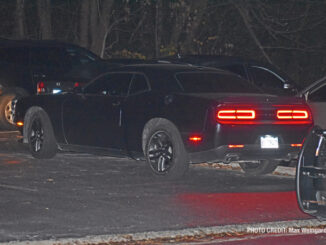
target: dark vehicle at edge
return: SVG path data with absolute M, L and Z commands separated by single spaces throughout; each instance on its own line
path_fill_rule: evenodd
M 5 129 L 13 129 L 11 113 L 11 101 L 15 98 L 36 94 L 49 93 L 59 93 L 88 82 L 98 75 L 107 71 L 113 64 L 107 63 L 99 57 L 88 50 L 73 44 L 52 40 L 1 40 L 0 41 L 0 128 Z
M 234 56 L 214 55 L 179 55 L 175 56 L 171 56 L 165 57 L 160 58 L 160 61 L 166 61 L 174 63 L 186 64 L 190 64 L 198 66 L 202 66 L 218 68 L 232 72 L 247 80 L 253 85 L 259 87 L 263 92 L 279 95 L 295 95 L 301 88 L 286 74 L 277 68 L 269 64 L 264 63 L 259 61 L 247 58 Z
M 301 152 L 300 152 L 296 175 L 296 187 L 298 204 L 302 211 L 316 217 L 321 220 L 326 220 L 326 130 L 319 127 L 320 126 L 315 126 L 310 132 L 306 139 Z
M 281 160 L 287 161 L 296 158 L 303 140 L 313 123 L 309 109 L 302 99 L 293 97 L 281 97 L 263 94 L 245 81 L 232 73 L 216 69 L 172 64 L 139 64 L 121 67 L 100 76 L 81 89 L 77 89 L 72 93 L 65 93 L 58 95 L 33 96 L 19 99 L 15 105 L 14 118 L 23 133 L 25 143 L 29 143 L 31 154 L 37 158 L 49 158 L 54 156 L 58 148 L 62 150 L 83 151 L 96 153 L 105 151 L 114 156 L 128 156 L 138 159 L 146 159 L 155 174 L 173 178 L 182 176 L 187 170 L 189 163 L 195 163 L 221 161 L 228 163 L 238 161 L 246 173 L 256 175 L 272 172 Z

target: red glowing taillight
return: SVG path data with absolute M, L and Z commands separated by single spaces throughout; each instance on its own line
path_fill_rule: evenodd
M 275 120 L 274 124 L 312 124 L 313 120 L 309 108 L 300 108 L 296 109 L 292 108 L 284 108 L 284 107 L 281 109 L 277 109 L 276 111 Z
M 80 83 L 79 82 L 75 82 L 74 85 L 75 89 L 77 87 L 80 87 Z
M 217 120 L 221 123 L 228 123 L 233 122 L 233 123 L 245 121 L 248 121 L 256 119 L 256 111 L 252 109 L 221 109 L 217 111 L 217 116 L 216 114 Z
M 41 93 L 45 92 L 45 86 L 44 82 L 41 81 L 37 83 L 37 93 Z
M 297 119 L 308 119 L 309 117 L 309 112 L 306 110 L 277 110 L 277 119 L 281 120 L 288 119 L 286 120 Z

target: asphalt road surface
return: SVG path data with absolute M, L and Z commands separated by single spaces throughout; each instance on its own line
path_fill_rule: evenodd
M 16 133 L 0 132 L 0 242 L 28 240 L 39 240 L 65 238 L 76 238 L 91 235 L 104 235 L 122 233 L 173 230 L 188 228 L 285 220 L 305 219 L 309 218 L 298 209 L 294 191 L 294 178 L 270 175 L 259 177 L 247 177 L 239 171 L 219 170 L 197 166 L 192 166 L 187 176 L 181 180 L 168 182 L 152 176 L 145 162 L 84 154 L 64 153 L 57 154 L 55 158 L 48 160 L 38 160 L 31 157 L 25 146 L 17 142 L 18 138 Z

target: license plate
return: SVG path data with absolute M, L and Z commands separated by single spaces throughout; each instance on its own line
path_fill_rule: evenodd
M 264 135 L 266 136 L 261 136 L 260 139 L 261 148 L 266 149 L 278 149 L 279 147 L 278 137 L 269 135 Z

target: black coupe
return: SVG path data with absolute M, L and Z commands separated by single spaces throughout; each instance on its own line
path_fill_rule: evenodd
M 306 135 L 313 123 L 310 111 L 305 102 L 298 98 L 267 95 L 232 73 L 212 68 L 204 68 L 185 65 L 167 64 L 135 64 L 117 68 L 96 78 L 83 88 L 77 88 L 72 92 L 55 95 L 39 95 L 19 99 L 14 106 L 14 119 L 24 135 L 23 141 L 29 144 L 32 155 L 37 158 L 52 158 L 58 149 L 62 150 L 90 152 L 108 152 L 115 156 L 127 156 L 137 159 L 145 159 L 155 174 L 173 178 L 182 176 L 188 168 L 189 163 L 221 161 L 228 163 L 235 161 L 239 162 L 244 171 L 249 174 L 265 174 L 273 171 L 281 160 L 288 161 L 296 157 Z

